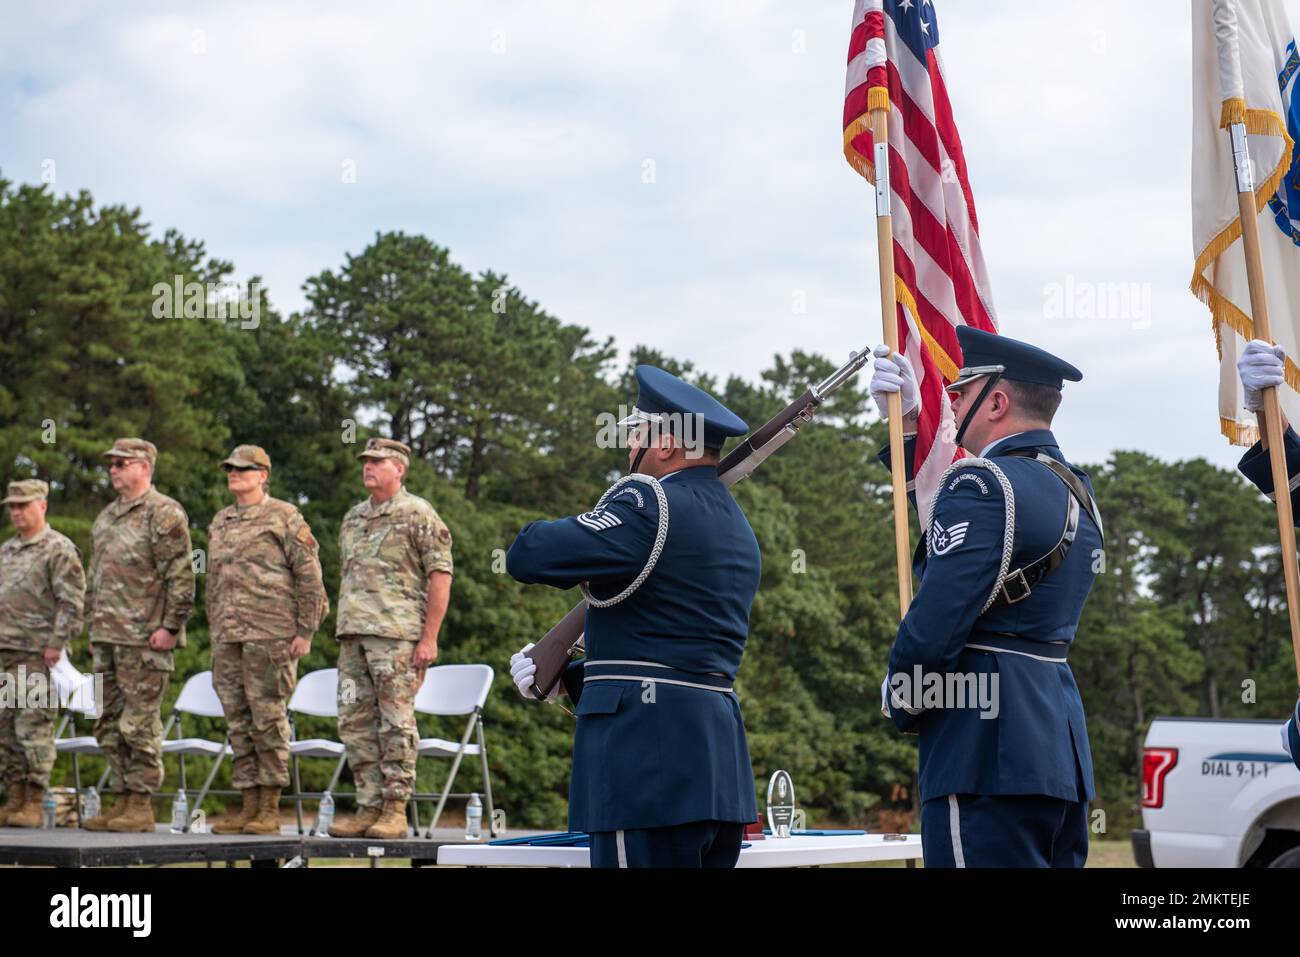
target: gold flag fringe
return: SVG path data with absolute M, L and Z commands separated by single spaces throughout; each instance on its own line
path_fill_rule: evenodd
M 1222 345 L 1220 323 L 1225 323 L 1247 340 L 1255 338 L 1254 325 L 1250 317 L 1220 292 L 1204 275 L 1206 268 L 1242 236 L 1240 217 L 1236 217 L 1202 249 L 1196 257 L 1190 290 L 1211 310 L 1217 353 L 1222 359 Z M 1277 136 L 1284 140 L 1285 145 L 1280 163 L 1255 190 L 1255 213 L 1262 210 L 1276 190 L 1290 164 L 1294 144 L 1281 117 L 1272 110 L 1249 109 L 1241 98 L 1231 98 L 1224 101 L 1221 108 L 1221 128 L 1237 122 L 1245 123 L 1247 134 Z M 1221 431 L 1233 445 L 1253 445 L 1258 439 L 1258 428 L 1221 417 Z M 1300 391 L 1300 367 L 1288 356 L 1285 360 L 1285 381 L 1293 390 Z
M 948 383 L 955 381 L 958 377 L 959 370 L 955 362 L 937 342 L 921 321 L 915 300 L 910 290 L 902 279 L 895 273 L 894 281 L 897 299 L 910 313 L 934 362 Z
M 1221 433 L 1234 445 L 1243 446 L 1252 446 L 1260 440 L 1260 433 L 1258 427 L 1240 423 L 1228 418 L 1220 416 Z
M 878 86 L 870 88 L 868 92 L 867 111 L 853 120 L 844 130 L 843 139 L 843 151 L 846 159 L 852 168 L 874 184 L 875 179 L 873 158 L 865 156 L 857 151 L 852 145 L 852 140 L 871 129 L 870 113 L 878 108 L 889 112 L 891 108 L 887 88 Z

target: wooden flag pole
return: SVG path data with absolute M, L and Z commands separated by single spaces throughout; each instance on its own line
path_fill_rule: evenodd
M 1297 563 L 1295 528 L 1283 442 L 1281 409 L 1276 386 L 1263 389 L 1264 412 L 1260 420 L 1261 435 L 1268 446 L 1275 496 L 1290 629 L 1298 680 L 1300 684 L 1300 567 Z M 1239 212 L 1247 271 L 1252 317 L 1256 337 L 1272 342 L 1262 261 L 1258 220 L 1244 124 L 1233 124 L 1230 130 L 1233 142 L 1234 163 L 1237 173 Z
M 877 108 L 870 111 L 874 150 L 880 295 L 884 340 L 891 353 L 897 353 L 899 348 L 893 253 L 892 218 L 890 211 L 890 194 L 888 164 L 888 110 Z M 893 508 L 898 584 L 900 621 L 906 613 L 912 596 L 908 510 L 901 392 L 888 393 L 887 402 L 893 496 Z

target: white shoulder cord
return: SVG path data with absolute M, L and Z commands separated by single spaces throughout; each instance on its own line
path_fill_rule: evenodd
M 621 602 L 632 595 L 643 583 L 652 572 L 663 550 L 668 532 L 669 518 L 668 503 L 661 484 L 655 477 L 640 473 L 633 473 L 621 478 L 604 493 L 592 511 L 598 511 L 624 485 L 635 480 L 650 486 L 657 500 L 659 512 L 655 540 L 647 562 L 635 579 L 621 592 L 609 599 L 597 599 L 591 594 L 588 581 L 579 584 L 580 591 L 591 607 L 601 609 L 610 607 Z
M 981 609 L 980 615 L 990 608 L 999 595 L 1010 567 L 1014 543 L 1015 517 L 1015 500 L 1014 489 L 1004 473 L 997 464 L 988 459 L 967 457 L 957 460 L 940 476 L 926 519 L 926 537 L 927 555 L 932 554 L 932 528 L 939 497 L 950 474 L 963 468 L 976 467 L 988 470 L 998 481 L 1004 493 L 1005 509 L 1004 538 L 999 573 L 991 593 Z

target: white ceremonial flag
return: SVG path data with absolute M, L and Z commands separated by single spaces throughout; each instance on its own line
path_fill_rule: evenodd
M 1251 162 L 1272 337 L 1286 351 L 1286 387 L 1277 390 L 1285 415 L 1300 427 L 1300 349 L 1300 159 L 1294 142 L 1300 138 L 1300 98 L 1297 93 L 1300 58 L 1280 0 L 1193 0 L 1193 124 L 1192 203 L 1195 264 L 1191 289 L 1211 310 L 1220 359 L 1219 405 L 1221 430 L 1235 444 L 1253 444 L 1259 437 L 1254 414 L 1245 411 L 1235 363 L 1247 339 L 1255 338 L 1241 229 L 1229 125 L 1244 122 Z

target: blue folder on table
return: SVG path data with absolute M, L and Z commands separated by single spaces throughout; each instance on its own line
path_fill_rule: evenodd
M 510 839 L 500 839 L 488 842 L 489 846 L 567 846 L 584 847 L 589 846 L 590 836 L 585 832 L 558 832 Z

